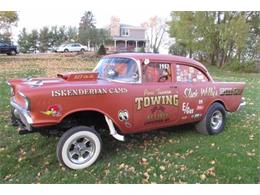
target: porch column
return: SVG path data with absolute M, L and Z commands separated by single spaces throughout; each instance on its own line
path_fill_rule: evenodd
M 136 44 L 135 51 L 138 52 L 138 41 L 136 41 Z
M 114 40 L 114 50 L 117 51 L 116 44 L 116 40 Z
M 125 49 L 127 49 L 127 40 L 125 40 Z

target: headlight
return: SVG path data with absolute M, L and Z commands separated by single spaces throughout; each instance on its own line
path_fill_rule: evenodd
M 22 93 L 23 92 L 18 92 L 20 96 L 22 96 L 24 98 L 25 102 L 25 108 L 26 110 L 30 110 L 30 102 L 29 98 Z

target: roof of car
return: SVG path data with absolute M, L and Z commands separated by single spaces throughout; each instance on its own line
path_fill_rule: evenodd
M 133 58 L 137 60 L 142 60 L 146 59 L 160 61 L 172 61 L 187 64 L 189 64 L 199 68 L 207 72 L 207 70 L 204 65 L 199 62 L 189 58 L 181 56 L 163 54 L 145 53 L 120 53 L 116 54 L 111 54 L 104 57 L 122 57 Z

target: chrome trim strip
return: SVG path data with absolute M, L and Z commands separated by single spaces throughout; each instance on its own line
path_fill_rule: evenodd
M 16 110 L 17 108 L 17 111 L 25 117 L 27 123 L 29 124 L 33 124 L 33 121 L 28 111 L 23 108 L 14 101 L 12 100 L 11 99 L 10 103 Z
M 18 91 L 19 95 L 21 95 L 25 100 L 26 106 L 26 110 L 30 110 L 30 102 L 29 98 L 22 93 L 23 92 Z
M 236 111 L 240 111 L 242 108 L 246 106 L 246 102 L 244 97 L 242 97 L 241 100 L 241 102 L 239 106 Z
M 104 115 L 105 117 L 105 119 L 108 125 L 110 131 L 110 135 L 111 135 L 116 139 L 120 141 L 125 141 L 125 137 L 122 135 L 118 134 L 116 130 L 115 129 L 114 125 L 111 119 Z

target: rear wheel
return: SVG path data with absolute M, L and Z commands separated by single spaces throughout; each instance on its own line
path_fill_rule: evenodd
M 65 54 L 66 53 L 70 51 L 68 49 L 64 49 Z
M 74 127 L 65 132 L 61 137 L 57 145 L 57 147 L 56 151 L 59 162 L 69 168 L 77 170 L 78 169 L 82 169 L 91 166 L 98 158 L 101 152 L 102 146 L 101 138 L 94 128 L 92 128 L 84 126 L 77 126 L 79 127 Z
M 202 121 L 201 121 L 195 125 L 196 128 L 198 132 L 211 135 L 217 134 L 223 131 L 224 130 L 226 117 L 225 109 L 222 104 L 218 103 L 213 103 L 209 108 L 206 115 L 205 116 Z

